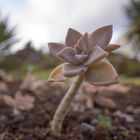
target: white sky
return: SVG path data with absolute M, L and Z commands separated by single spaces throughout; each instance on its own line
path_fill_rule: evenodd
M 87 32 L 85 31 L 92 32 L 97 28 L 101 26 L 109 24 L 113 24 L 114 28 L 114 34 L 113 41 L 116 41 L 122 31 L 122 29 L 126 26 L 127 22 L 125 18 L 124 11 L 124 6 L 128 4 L 129 0 L 0 0 L 0 10 L 4 16 L 9 15 L 10 19 L 10 24 L 18 26 L 17 35 L 21 40 L 15 47 L 15 49 L 20 48 L 23 44 L 29 40 L 33 41 L 36 48 L 40 48 L 41 45 L 45 45 L 49 42 L 55 41 L 55 42 L 64 40 L 68 27 L 74 28 L 82 32 Z

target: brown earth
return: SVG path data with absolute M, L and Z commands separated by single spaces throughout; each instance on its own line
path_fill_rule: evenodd
M 94 109 L 87 109 L 83 112 L 75 112 L 71 107 L 68 114 L 66 117 L 63 126 L 61 138 L 57 138 L 51 135 L 50 130 L 50 123 L 52 119 L 54 113 L 61 99 L 64 94 L 64 92 L 61 88 L 56 86 L 57 87 L 48 88 L 44 94 L 34 95 L 35 99 L 35 104 L 34 108 L 29 111 L 24 111 L 19 115 L 14 115 L 11 108 L 6 105 L 1 98 L 0 105 L 0 140 L 140 140 L 140 88 L 134 86 L 131 91 L 124 96 L 120 94 L 114 93 L 113 99 L 118 105 L 115 110 L 111 110 L 105 109 L 95 105 Z M 19 85 L 19 82 L 15 82 L 9 85 L 9 92 L 5 94 L 13 96 Z M 110 118 L 111 126 L 106 127 L 98 120 L 99 116 L 104 116 L 104 115 Z M 29 94 L 33 95 L 33 94 L 24 90 L 24 94 Z

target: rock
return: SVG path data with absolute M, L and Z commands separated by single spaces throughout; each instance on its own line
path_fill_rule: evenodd
M 134 120 L 133 116 L 122 112 L 118 110 L 119 111 L 114 112 L 113 115 L 114 116 L 116 117 L 125 119 L 125 121 L 129 123 L 133 123 L 134 121 Z
M 95 103 L 104 108 L 113 109 L 115 109 L 117 106 L 117 104 L 110 98 L 105 97 L 101 96 L 96 96 L 95 99 Z
M 127 129 L 123 126 L 119 126 L 118 129 L 122 131 L 126 130 Z
M 128 114 L 124 114 L 124 119 L 125 117 L 126 122 L 131 123 L 135 122 L 134 121 L 134 120 L 133 116 Z
M 137 108 L 133 110 L 134 114 L 138 115 L 139 113 L 140 115 L 140 108 Z
M 120 94 L 127 94 L 131 89 L 131 87 L 119 84 L 114 84 L 116 85 L 106 86 L 97 87 L 98 91 L 101 95 L 112 96 L 114 95 L 114 91 L 116 94 L 116 92 Z
M 135 108 L 132 106 L 128 106 L 126 109 L 127 112 L 129 113 L 136 114 L 136 115 L 140 114 L 140 108 L 139 107 Z
M 32 109 L 34 106 L 35 99 L 34 96 L 26 95 L 21 95 L 23 94 L 19 91 L 18 90 L 15 94 L 15 97 L 14 98 L 10 96 L 6 95 L 3 96 L 3 99 L 6 105 L 13 108 L 13 111 L 15 115 L 21 114 L 20 113 L 20 111 L 24 111 Z
M 24 121 L 25 120 L 25 116 L 21 115 L 17 115 L 16 117 L 15 115 L 14 122 L 15 123 L 20 123 Z
M 86 104 L 85 106 L 86 100 L 86 96 L 84 94 L 78 93 L 75 97 L 73 102 L 72 102 L 71 106 L 74 110 L 74 111 L 78 112 L 76 111 L 80 112 L 84 112 L 85 108 L 86 110 Z
M 8 91 L 8 87 L 5 82 L 0 82 L 0 93 L 6 93 Z
M 120 84 L 116 84 L 116 85 L 109 86 L 109 91 L 110 89 L 113 93 L 113 91 L 116 92 L 116 91 L 120 93 L 125 94 L 129 92 L 131 88 L 129 86 L 125 86 Z
M 7 124 L 8 120 L 7 116 L 3 115 L 0 115 L 0 128 L 5 128 Z M 1 139 L 0 138 L 0 140 L 1 140 Z
M 127 114 L 128 113 L 133 113 L 134 108 L 132 108 L 134 107 L 130 105 L 126 107 Z
M 0 122 L 4 122 L 7 121 L 7 117 L 4 115 L 0 115 Z
M 98 91 L 97 92 L 97 87 L 90 84 L 86 82 L 83 82 L 81 89 L 81 92 L 88 93 L 95 95 Z
M 114 112 L 113 115 L 114 116 L 119 118 L 123 118 L 124 116 L 124 114 L 119 110 L 118 110 Z
M 97 115 L 97 116 L 101 114 L 101 110 L 96 108 L 92 109 L 93 114 Z
M 94 127 L 91 125 L 86 123 L 82 123 L 81 126 L 81 132 L 84 137 L 89 140 L 92 139 L 93 140 L 94 132 L 95 131 L 95 127 Z
M 30 90 L 30 89 L 32 85 L 32 83 L 33 83 L 37 80 L 36 77 L 35 77 L 31 75 L 27 75 L 23 80 L 20 86 L 20 89 L 23 90 Z
M 91 124 L 95 125 L 99 122 L 98 121 L 97 119 L 93 119 L 91 123 Z
M 81 113 L 85 111 L 86 107 L 85 105 L 80 102 L 75 101 L 71 104 L 71 108 L 73 108 L 73 110 L 77 112 L 81 112 Z
M 109 116 L 110 114 L 110 110 L 108 109 L 104 109 L 104 114 Z

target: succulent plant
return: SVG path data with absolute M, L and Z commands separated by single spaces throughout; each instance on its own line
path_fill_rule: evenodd
M 94 32 L 91 34 L 86 33 L 83 35 L 77 31 L 73 29 L 69 29 L 65 40 L 65 44 L 57 43 L 49 43 L 48 45 L 51 53 L 59 58 L 59 59 L 67 61 L 67 63 L 65 63 L 55 68 L 50 75 L 49 80 L 51 82 L 55 82 L 64 81 L 71 77 L 77 76 L 85 73 L 85 81 L 89 82 L 90 84 L 97 85 L 106 85 L 119 82 L 118 81 L 118 76 L 114 68 L 105 57 L 112 51 L 120 47 L 120 45 L 115 44 L 111 44 L 109 45 L 112 35 L 112 26 L 110 25 L 98 29 Z
M 77 76 L 76 80 L 73 83 L 65 96 L 57 110 L 52 123 L 52 131 L 54 135 L 60 135 L 61 126 L 63 121 L 66 114 L 66 111 L 68 107 L 75 95 L 81 84 L 83 80 L 93 85 L 108 85 L 116 83 L 118 83 L 118 75 L 115 69 L 112 65 L 107 59 L 106 56 L 114 50 L 120 47 L 120 45 L 114 44 L 109 44 L 110 41 L 112 36 L 112 25 L 108 25 L 100 28 L 90 34 L 86 33 L 83 35 L 79 32 L 71 28 L 68 30 L 65 41 L 65 44 L 59 43 L 48 43 L 49 49 L 51 53 L 60 59 L 66 61 L 66 63 L 64 63 L 55 68 L 50 75 L 48 82 L 61 82 L 73 77 Z

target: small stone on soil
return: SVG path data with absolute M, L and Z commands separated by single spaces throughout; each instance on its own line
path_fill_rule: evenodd
M 118 129 L 123 131 L 127 129 L 123 126 L 119 126 Z
M 102 114 L 101 113 L 101 110 L 96 108 L 95 108 L 92 110 L 93 114 L 98 115 Z
M 14 121 L 14 123 L 20 123 L 24 121 L 25 120 L 25 116 L 21 115 L 17 115 L 19 116 L 15 116 Z
M 134 120 L 133 116 L 128 114 L 124 114 L 124 119 L 125 117 L 126 122 L 131 123 L 135 122 L 134 121 Z
M 135 113 L 136 115 L 140 114 L 140 108 L 135 108 L 137 109 L 134 109 L 133 113 L 134 111 L 134 115 Z
M 94 138 L 93 137 L 94 133 L 95 129 L 96 128 L 91 125 L 86 123 L 82 123 L 81 126 L 81 132 L 84 137 L 88 139 Z
M 125 121 L 129 123 L 133 123 L 135 121 L 132 115 L 125 113 L 122 112 L 118 110 L 119 111 L 114 112 L 113 115 L 114 116 L 116 117 L 125 119 Z

